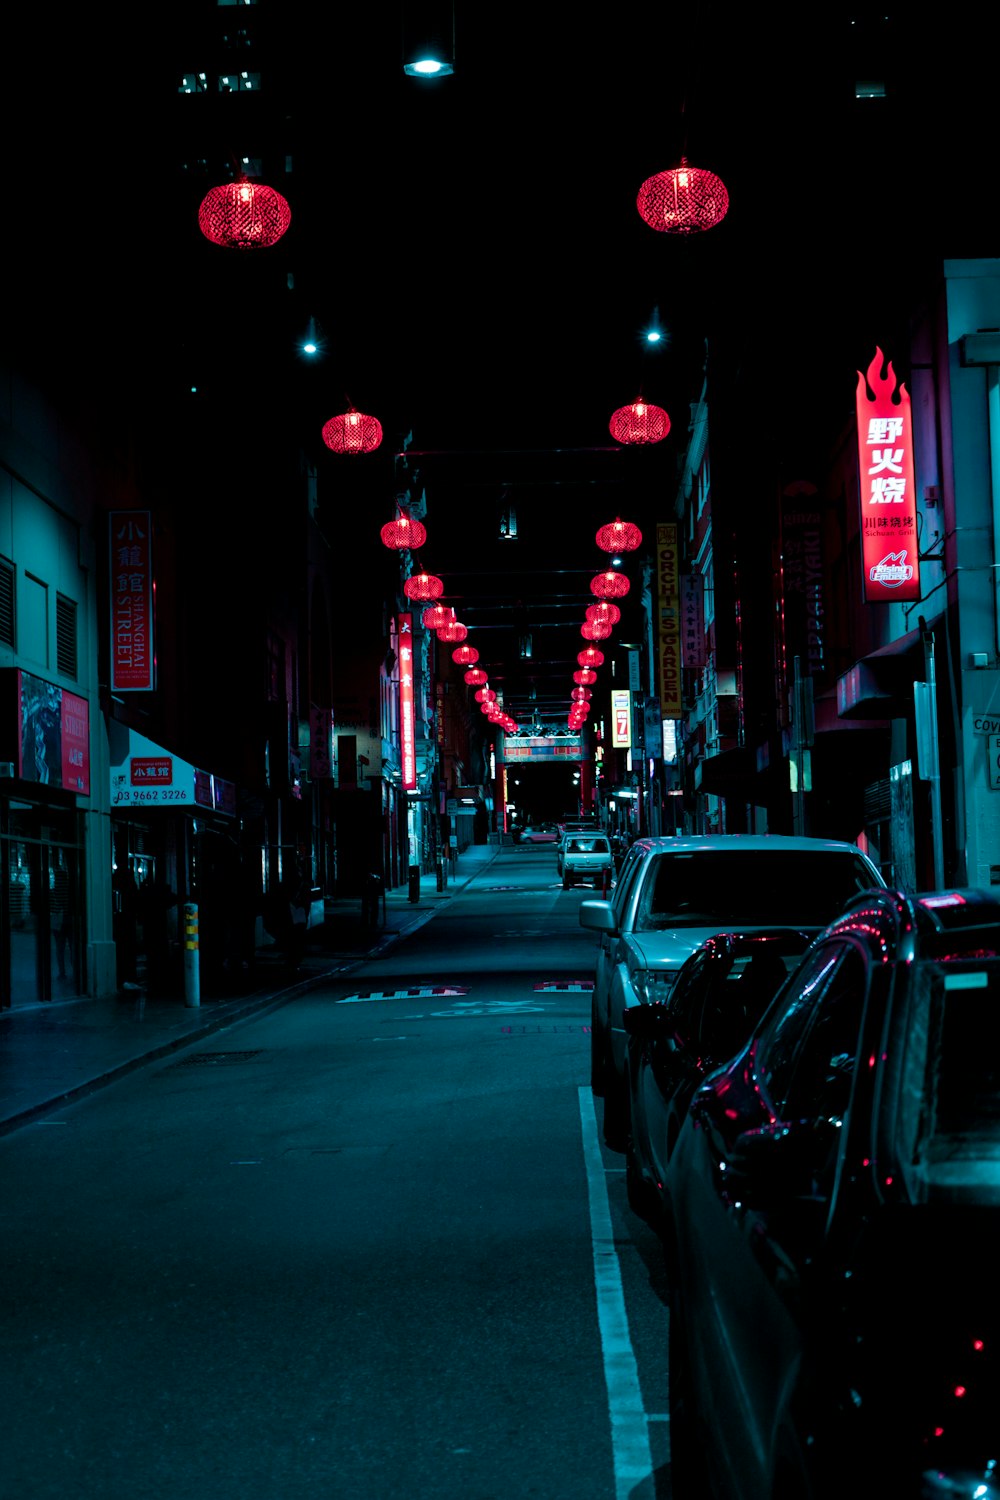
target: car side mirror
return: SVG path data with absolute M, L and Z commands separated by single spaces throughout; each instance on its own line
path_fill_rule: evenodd
M 580 903 L 579 912 L 579 922 L 582 927 L 602 933 L 613 935 L 618 931 L 617 919 L 609 902 L 601 900 L 585 900 Z

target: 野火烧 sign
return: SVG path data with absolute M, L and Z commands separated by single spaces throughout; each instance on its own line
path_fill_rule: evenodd
M 863 569 L 863 598 L 865 602 L 894 602 L 920 600 L 915 486 L 910 395 L 901 381 L 898 387 L 892 365 L 878 347 L 865 375 L 859 371 L 856 392 Z
M 111 625 L 110 670 L 112 691 L 150 691 L 155 689 L 153 628 L 153 586 L 150 513 L 146 511 L 111 511 L 109 518 L 109 556 Z

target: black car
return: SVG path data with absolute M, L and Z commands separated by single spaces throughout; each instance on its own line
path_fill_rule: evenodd
M 1000 902 L 993 892 L 965 889 L 912 895 L 877 890 L 860 897 L 814 941 L 736 1057 L 712 1072 L 693 1097 L 666 1170 L 672 1449 L 677 1493 L 711 1493 L 742 1500 L 842 1500 L 844 1496 L 994 1497 L 1000 1444 Z
M 708 1073 L 737 1053 L 816 933 L 789 928 L 717 933 L 697 946 L 679 970 L 676 982 L 666 999 L 628 1008 L 624 1014 L 629 1125 L 625 1148 L 628 1200 L 633 1210 L 657 1228 L 662 1220 L 662 1187 L 666 1165 L 691 1098 Z

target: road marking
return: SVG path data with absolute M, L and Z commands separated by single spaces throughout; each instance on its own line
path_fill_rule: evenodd
M 628 1500 L 638 1485 L 650 1482 L 654 1477 L 647 1416 L 644 1411 L 634 1350 L 631 1344 L 619 1262 L 616 1249 L 591 1089 L 583 1085 L 578 1090 L 591 1223 L 598 1316 L 611 1423 L 614 1500 Z
M 468 987 L 445 986 L 418 987 L 389 991 L 377 991 L 353 994 L 342 998 L 335 1003 L 340 1004 L 406 998 L 429 998 L 459 996 L 469 993 Z
M 535 991 L 580 992 L 590 992 L 593 988 L 593 980 L 571 980 L 569 981 L 540 981 L 535 983 L 533 987 Z

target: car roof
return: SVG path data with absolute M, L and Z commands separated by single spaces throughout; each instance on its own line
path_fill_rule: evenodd
M 854 842 L 808 836 L 734 833 L 726 834 L 645 836 L 634 841 L 632 847 L 652 851 L 683 852 L 781 849 L 788 850 L 815 851 L 822 849 L 833 850 L 844 850 L 869 857 Z

